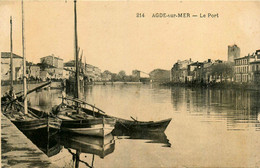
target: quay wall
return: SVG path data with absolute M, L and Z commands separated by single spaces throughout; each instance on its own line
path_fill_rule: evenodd
M 54 168 L 59 167 L 56 165 L 51 163 L 51 162 L 48 157 L 29 140 L 14 124 L 1 113 L 1 166 L 4 167 L 20 168 L 23 167 L 39 167 Z

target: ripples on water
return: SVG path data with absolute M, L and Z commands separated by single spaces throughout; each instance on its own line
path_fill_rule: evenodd
M 173 119 L 164 134 L 126 134 L 114 133 L 102 140 L 97 138 L 76 135 L 72 136 L 62 135 L 56 135 L 46 140 L 41 140 L 40 142 L 47 142 L 51 140 L 50 144 L 40 144 L 42 150 L 49 149 L 47 154 L 54 163 L 63 167 L 89 167 L 93 166 L 98 167 L 202 167 L 255 167 L 260 166 L 260 155 L 258 151 L 260 148 L 259 132 L 260 128 L 260 91 L 252 91 L 216 89 L 195 89 L 175 87 L 165 87 L 149 85 L 118 85 L 108 86 L 90 86 L 86 89 L 81 91 L 82 97 L 90 103 L 94 104 L 108 113 L 108 114 L 128 119 L 132 116 L 140 120 L 159 120 L 172 117 Z M 58 104 L 62 101 L 57 97 L 62 93 L 58 90 L 51 90 L 34 93 L 29 96 L 31 105 L 47 111 L 54 105 Z M 37 139 L 33 143 L 39 143 L 39 137 Z

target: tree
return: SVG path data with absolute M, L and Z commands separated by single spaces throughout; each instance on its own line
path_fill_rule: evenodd
M 211 75 L 215 77 L 216 80 L 216 77 L 220 77 L 220 80 L 222 83 L 223 77 L 226 81 L 229 77 L 231 79 L 233 76 L 233 69 L 231 64 L 227 63 L 218 63 L 220 64 L 216 64 L 212 65 L 211 70 Z
M 124 80 L 126 76 L 126 72 L 123 70 L 121 70 L 118 74 L 118 76 L 119 80 L 124 81 Z

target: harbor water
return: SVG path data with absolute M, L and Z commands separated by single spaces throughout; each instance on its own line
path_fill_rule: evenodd
M 167 87 L 155 85 L 131 85 L 124 84 L 120 85 L 93 85 L 81 90 L 82 98 L 111 115 L 131 120 L 130 116 L 141 121 L 159 120 L 173 118 L 164 134 L 119 134 L 115 136 L 110 135 L 104 139 L 76 135 L 56 134 L 53 141 L 51 136 L 46 139 L 42 138 L 31 137 L 32 142 L 38 144 L 41 150 L 46 149 L 46 154 L 53 163 L 62 167 L 105 167 L 116 167 L 120 168 L 125 167 L 170 167 L 260 167 L 260 92 L 255 91 L 216 89 L 189 88 L 175 87 Z M 45 111 L 50 111 L 53 106 L 61 103 L 61 90 L 43 90 L 29 95 L 30 105 Z

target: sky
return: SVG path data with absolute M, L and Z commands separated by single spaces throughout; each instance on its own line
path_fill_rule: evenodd
M 192 59 L 194 61 L 203 61 L 209 59 L 217 60 L 215 59 L 227 60 L 227 53 L 228 45 L 237 44 L 241 50 L 241 57 L 260 49 L 260 2 L 248 2 L 230 1 L 218 2 L 196 1 L 194 2 L 178 1 L 82 1 L 78 0 L 77 6 L 78 22 L 78 36 L 79 46 L 87 63 L 97 66 L 103 71 L 106 70 L 117 73 L 121 70 L 125 70 L 129 75 L 133 69 L 137 69 L 148 73 L 154 69 L 158 68 L 170 70 L 174 63 L 178 60 Z M 74 26 L 73 1 L 69 0 L 43 1 L 24 1 L 25 35 L 25 47 L 26 59 L 35 63 L 41 62 L 39 58 L 52 54 L 64 59 L 64 62 L 74 59 Z M 13 19 L 13 52 L 22 56 L 21 7 L 21 1 L 14 0 L 10 1 L 2 0 L 0 3 L 0 52 L 10 51 L 10 15 Z M 188 13 L 192 15 L 198 15 L 198 17 L 184 18 L 156 18 L 151 16 L 156 13 L 165 13 L 169 14 Z M 209 13 L 214 14 L 218 14 L 218 18 L 200 18 L 199 15 L 206 14 L 207 17 Z M 136 17 L 137 13 L 144 13 L 144 18 Z

